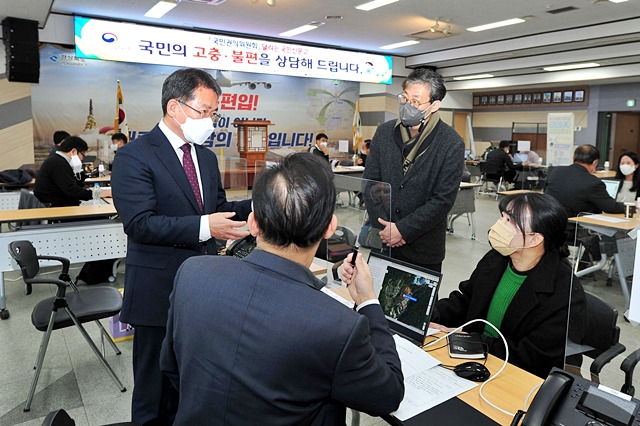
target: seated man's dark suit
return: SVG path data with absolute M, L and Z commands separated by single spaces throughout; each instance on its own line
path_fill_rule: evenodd
M 45 160 L 38 171 L 34 189 L 34 194 L 42 203 L 50 205 L 54 207 L 77 206 L 84 200 L 88 200 L 92 199 L 92 190 L 83 187 L 85 175 L 83 172 L 80 173 L 81 179 L 77 179 L 69 162 L 59 154 L 54 153 Z
M 180 402 L 175 425 L 209 424 L 230 425 L 345 425 L 345 406 L 374 415 L 387 414 L 396 409 L 403 396 L 404 388 L 401 367 L 394 343 L 380 305 L 374 304 L 355 312 L 320 291 L 323 284 L 304 266 L 267 252 L 257 249 L 242 260 L 231 257 L 191 258 L 184 263 L 177 273 L 161 357 L 161 367 L 180 391 Z
M 618 202 L 607 193 L 605 184 L 596 176 L 592 174 L 582 165 L 575 163 L 568 166 L 563 166 L 554 168 L 550 171 L 546 182 L 545 193 L 550 195 L 557 199 L 565 208 L 569 217 L 574 217 L 581 213 L 624 213 L 625 209 L 624 204 Z
M 486 160 L 486 164 L 494 166 L 495 170 L 497 170 L 497 175 L 503 175 L 505 182 L 513 183 L 515 179 L 517 169 L 521 169 L 522 165 L 515 165 L 508 153 L 507 153 L 502 149 L 495 149 L 487 154 Z

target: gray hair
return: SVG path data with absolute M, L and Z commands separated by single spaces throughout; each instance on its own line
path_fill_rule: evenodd
M 430 87 L 430 102 L 439 101 L 443 100 L 447 91 L 442 76 L 436 72 L 428 68 L 417 68 L 412 71 L 402 84 L 403 90 L 408 86 L 414 84 L 422 84 Z

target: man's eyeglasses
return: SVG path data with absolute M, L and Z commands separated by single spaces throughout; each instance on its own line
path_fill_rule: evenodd
M 189 108 L 199 114 L 200 118 L 210 117 L 214 122 L 216 119 L 216 117 L 220 117 L 220 116 L 217 112 L 217 111 L 208 112 L 205 110 L 199 110 L 193 107 L 182 101 L 178 100 L 179 103 Z
M 397 95 L 398 101 L 402 104 L 406 104 L 408 101 L 414 108 L 418 108 L 422 105 L 430 102 L 431 101 L 420 102 L 416 99 L 410 99 L 406 97 L 404 93 L 401 93 Z

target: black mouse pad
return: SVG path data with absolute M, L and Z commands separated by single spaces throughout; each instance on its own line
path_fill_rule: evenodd
M 384 416 L 384 420 L 393 425 L 418 426 L 445 426 L 469 424 L 476 426 L 495 426 L 499 424 L 458 398 L 454 397 L 440 404 L 405 421 L 400 421 L 396 418 Z

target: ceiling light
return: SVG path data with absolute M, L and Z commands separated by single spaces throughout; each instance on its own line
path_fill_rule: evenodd
M 275 7 L 276 5 L 276 0 L 267 0 L 267 4 L 270 6 Z
M 587 63 L 571 64 L 558 66 L 544 67 L 543 69 L 546 71 L 552 71 L 573 70 L 577 69 L 590 68 L 598 67 L 601 65 L 598 63 L 593 62 L 591 63 Z
M 181 0 L 162 0 L 157 3 L 143 15 L 146 17 L 153 18 L 159 18 L 163 16 L 168 12 L 174 8 Z
M 467 28 L 468 31 L 477 32 L 496 28 L 506 26 L 512 25 L 525 22 L 525 20 L 520 18 L 516 18 L 507 20 L 496 22 L 475 27 Z
M 609 0 L 610 2 L 615 3 L 622 3 L 627 1 L 629 0 Z
M 436 18 L 436 23 L 430 28 L 430 32 L 434 33 L 435 32 L 438 30 L 439 26 L 438 18 L 437 20 Z
M 449 23 L 442 31 L 443 34 L 448 35 L 450 34 L 451 26 Z
M 408 40 L 410 41 L 406 41 L 387 45 L 379 47 L 379 49 L 386 50 L 390 50 L 402 47 L 418 44 L 421 43 L 417 40 Z
M 356 10 L 357 9 L 365 11 L 368 11 L 399 1 L 397 0 L 375 0 L 368 2 L 358 6 L 356 6 Z
M 320 26 L 324 25 L 324 22 L 316 22 L 314 21 L 302 26 L 293 29 L 279 34 L 280 36 L 285 37 L 292 37 L 296 35 L 316 29 Z
M 466 76 L 454 77 L 453 80 L 459 80 L 457 81 L 468 80 L 477 79 L 488 78 L 492 78 L 495 76 L 491 74 L 478 74 L 476 75 L 470 75 Z

